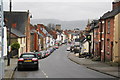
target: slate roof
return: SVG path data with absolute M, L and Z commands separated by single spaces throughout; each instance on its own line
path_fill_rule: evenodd
M 39 36 L 44 37 L 45 37 L 43 34 L 38 32 L 34 29 L 32 29 L 30 33 L 37 33 Z
M 15 35 L 20 38 L 25 37 L 27 37 L 19 31 L 15 29 L 11 29 L 11 33 Z
M 10 21 L 12 24 L 16 24 L 16 27 L 15 28 L 17 31 L 19 31 L 24 34 L 25 33 L 25 28 L 27 26 L 28 23 L 28 16 L 29 16 L 29 12 L 17 12 L 17 11 L 12 11 L 11 14 L 10 13 L 9 11 L 6 11 L 4 12 L 4 18 L 5 18 L 5 20 L 7 20 L 6 25 L 8 27 L 10 26 Z M 11 16 L 10 16 L 11 15 Z M 11 26 L 12 27 L 12 26 Z
M 120 7 L 116 8 L 111 11 L 109 11 L 103 15 L 100 19 L 106 19 L 112 17 L 113 17 L 119 13 L 120 13 Z
M 57 35 L 55 31 L 50 28 L 46 26 L 44 26 L 44 27 L 49 34 L 55 39 L 57 38 Z
M 95 29 L 93 28 L 98 28 L 99 26 L 98 22 L 99 24 L 99 20 L 93 20 L 91 24 L 91 30 Z

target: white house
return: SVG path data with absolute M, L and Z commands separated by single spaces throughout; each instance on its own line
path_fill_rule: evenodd
M 4 32 L 3 45 L 4 45 L 3 48 L 3 54 L 4 52 L 3 56 L 7 56 L 7 29 L 8 28 L 4 27 Z
M 56 41 L 58 44 L 61 40 L 61 35 L 58 31 L 57 33 L 57 37 Z
M 66 38 L 66 34 L 65 36 L 64 31 L 61 35 L 62 41 L 62 43 L 65 43 Z
M 81 54 L 85 53 L 89 53 L 89 42 L 88 41 L 84 41 L 81 45 Z
M 4 57 L 7 56 L 7 31 L 5 30 L 7 30 L 5 26 L 3 29 L 3 37 L 4 35 L 3 40 L 3 55 Z M 2 50 L 2 42 L 0 42 L 0 54 Z M 0 41 L 2 41 L 2 37 L 1 32 L 0 30 Z M 1 27 L 0 29 L 1 31 Z M 0 56 L 1 58 L 1 54 Z

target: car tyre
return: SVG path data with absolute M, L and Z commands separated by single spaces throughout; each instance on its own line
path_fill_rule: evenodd
M 39 70 L 39 69 L 38 65 L 35 69 L 35 70 Z
M 17 71 L 21 71 L 21 68 L 17 67 Z

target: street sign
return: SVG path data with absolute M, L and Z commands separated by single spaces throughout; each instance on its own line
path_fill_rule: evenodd
M 88 41 L 91 41 L 91 35 L 87 35 L 86 38 Z

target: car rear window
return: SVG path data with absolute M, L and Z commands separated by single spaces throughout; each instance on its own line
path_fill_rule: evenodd
M 36 55 L 30 54 L 24 54 L 20 56 L 23 58 L 32 58 L 36 57 Z

